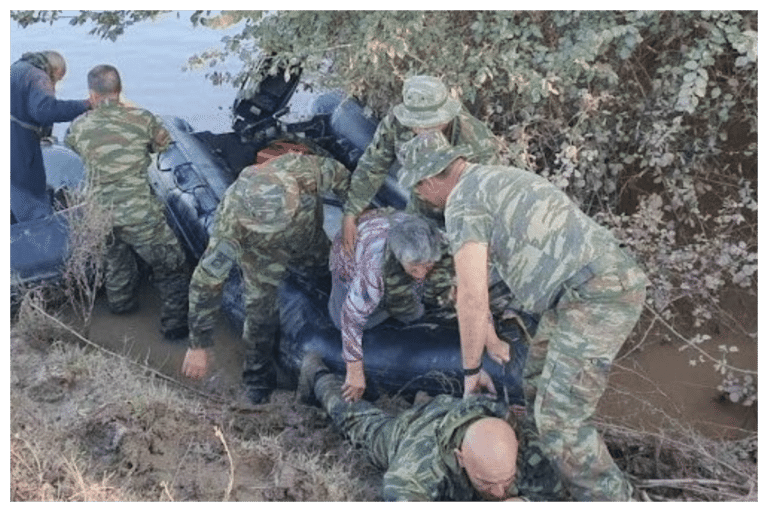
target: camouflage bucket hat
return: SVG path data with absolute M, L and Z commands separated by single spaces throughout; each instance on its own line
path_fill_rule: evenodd
M 460 101 L 450 96 L 446 87 L 439 79 L 429 76 L 415 76 L 406 80 L 403 87 L 403 103 L 396 105 L 393 110 L 396 117 L 402 124 L 410 128 L 426 128 L 441 125 L 450 121 L 457 116 L 461 109 Z
M 225 200 L 233 201 L 237 207 L 230 209 L 238 215 L 237 222 L 251 232 L 260 233 L 278 233 L 288 228 L 293 217 L 299 206 L 299 194 L 284 183 L 274 174 L 267 172 L 259 172 L 259 168 L 252 166 L 241 172 L 242 181 L 236 182 L 227 193 Z
M 410 190 L 422 180 L 437 175 L 445 169 L 457 158 L 462 156 L 469 157 L 472 151 L 466 146 L 452 146 L 441 132 L 436 130 L 419 134 L 407 143 L 403 144 L 398 152 L 398 159 L 402 166 L 398 176 L 399 182 L 406 190 Z

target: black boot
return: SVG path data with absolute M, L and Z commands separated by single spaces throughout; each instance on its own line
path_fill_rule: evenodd
M 316 352 L 308 352 L 303 358 L 298 381 L 297 392 L 299 400 L 304 403 L 311 405 L 321 405 L 315 396 L 314 391 L 315 382 L 319 376 L 330 373 L 329 369 L 324 363 L 321 355 Z
M 246 394 L 249 400 L 256 405 L 268 402 L 272 392 L 276 387 L 276 373 L 272 357 L 258 361 L 246 361 L 246 367 L 243 372 L 243 382 Z

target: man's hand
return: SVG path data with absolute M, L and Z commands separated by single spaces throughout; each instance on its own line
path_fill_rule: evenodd
M 343 398 L 348 402 L 356 402 L 361 398 L 365 390 L 366 386 L 363 361 L 347 362 L 346 365 L 346 377 L 341 389 Z
M 343 247 L 345 251 L 350 257 L 354 257 L 355 246 L 357 235 L 356 217 L 353 215 L 347 215 L 345 214 L 342 219 L 342 237 Z
M 169 132 L 165 130 L 161 130 L 155 137 L 155 143 L 157 147 L 162 147 L 168 144 L 171 140 Z
M 150 146 L 150 152 L 160 152 L 164 150 L 170 143 L 172 139 L 169 133 L 165 128 L 161 128 L 155 135 L 152 140 Z
M 182 365 L 182 373 L 186 376 L 194 379 L 198 379 L 204 377 L 208 371 L 209 359 L 209 354 L 207 349 L 203 348 L 199 348 L 195 349 L 191 348 L 187 350 L 184 361 Z
M 495 387 L 489 374 L 482 368 L 479 373 L 474 375 L 464 377 L 464 397 L 475 395 L 489 395 L 495 398 L 496 394 Z
M 496 362 L 501 365 L 502 365 L 510 361 L 510 345 L 499 338 L 496 333 L 492 323 L 487 333 L 486 340 L 486 348 L 489 356 Z
M 478 242 L 466 242 L 456 253 L 454 258 L 457 280 L 457 308 L 462 356 L 462 363 L 465 368 L 474 368 L 481 362 L 491 331 L 494 333 L 488 299 L 488 246 Z M 469 390 L 473 389 L 477 383 L 478 375 L 471 378 Z M 499 357 L 504 354 L 495 354 Z

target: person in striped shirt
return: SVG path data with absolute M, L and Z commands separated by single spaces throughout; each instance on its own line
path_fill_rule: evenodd
M 360 219 L 354 253 L 351 255 L 344 250 L 342 233 L 338 234 L 331 249 L 330 264 L 333 282 L 329 305 L 330 316 L 342 336 L 342 356 L 346 364 L 346 378 L 341 390 L 345 401 L 354 402 L 361 398 L 366 386 L 364 374 L 362 339 L 364 330 L 374 327 L 390 317 L 408 324 L 424 314 L 423 293 L 425 279 L 441 256 L 444 242 L 441 233 L 435 224 L 419 216 L 387 208 L 366 212 Z

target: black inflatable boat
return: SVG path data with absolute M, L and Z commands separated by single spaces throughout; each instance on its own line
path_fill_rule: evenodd
M 46 171 L 49 204 L 39 204 L 37 210 L 50 212 L 47 216 L 31 220 L 18 221 L 12 214 L 10 230 L 11 239 L 10 250 L 11 272 L 11 300 L 12 308 L 16 306 L 21 289 L 44 284 L 56 284 L 60 281 L 62 268 L 68 254 L 68 217 L 75 213 L 76 208 L 63 208 L 64 198 L 64 190 L 78 187 L 86 175 L 83 163 L 77 154 L 65 146 L 54 143 L 44 142 L 41 147 Z

